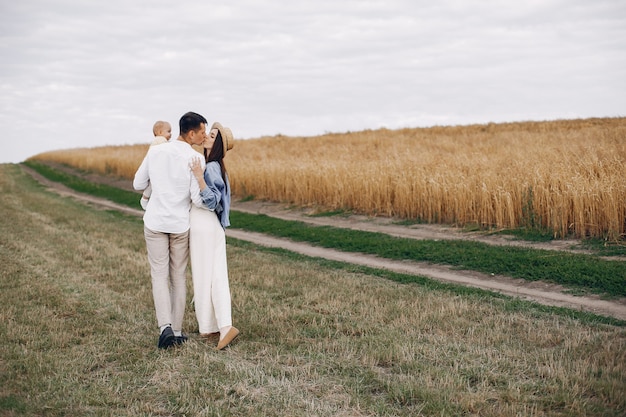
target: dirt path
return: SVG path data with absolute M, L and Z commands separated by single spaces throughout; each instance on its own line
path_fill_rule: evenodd
M 483 232 L 467 232 L 457 228 L 438 225 L 419 224 L 407 225 L 395 225 L 393 219 L 380 217 L 370 217 L 352 214 L 343 216 L 315 216 L 314 210 L 308 209 L 291 208 L 284 205 L 259 201 L 250 201 L 248 202 L 235 202 L 237 210 L 244 212 L 256 214 L 262 214 L 287 220 L 301 221 L 309 224 L 330 226 L 357 230 L 384 233 L 396 237 L 426 240 L 463 240 L 480 242 L 492 245 L 505 246 L 527 247 L 537 249 L 564 251 L 575 253 L 589 253 L 589 251 L 574 248 L 579 242 L 575 240 L 564 240 L 544 242 L 534 242 L 515 240 L 512 236 L 496 235 Z
M 565 307 L 626 320 L 626 298 L 615 300 L 604 300 L 596 296 L 575 296 L 565 293 L 566 289 L 558 285 L 541 282 L 533 282 L 496 275 L 489 275 L 476 272 L 455 270 L 445 266 L 417 262 L 389 260 L 370 255 L 337 251 L 252 232 L 234 229 L 227 229 L 227 236 L 265 246 L 280 248 L 309 256 L 350 263 L 402 273 L 424 276 L 440 281 L 484 289 L 537 302 L 546 305 Z M 233 209 L 245 212 L 263 214 L 287 220 L 295 220 L 314 224 L 384 233 L 400 237 L 420 239 L 463 239 L 498 245 L 524 246 L 539 249 L 582 252 L 571 248 L 576 241 L 540 243 L 511 240 L 504 237 L 474 233 L 464 233 L 453 228 L 428 225 L 399 226 L 393 224 L 391 220 L 352 215 L 343 217 L 310 217 L 310 210 L 289 208 L 283 205 L 256 201 L 244 202 L 234 201 Z M 78 193 L 60 184 L 48 180 L 22 164 L 24 170 L 49 189 L 61 195 L 74 198 L 101 208 L 119 210 L 132 215 L 143 216 L 143 210 L 130 208 L 102 199 Z M 111 184 L 111 178 L 90 175 L 85 177 L 94 182 L 101 182 L 132 190 L 129 180 Z

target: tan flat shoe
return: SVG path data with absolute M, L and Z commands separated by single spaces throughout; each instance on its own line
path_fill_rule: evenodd
M 219 339 L 220 332 L 214 332 L 212 333 L 202 333 L 199 335 L 200 339 L 201 339 L 208 342 L 217 342 Z
M 216 348 L 217 350 L 221 350 L 228 346 L 239 334 L 240 333 L 238 329 L 234 327 L 231 327 L 231 328 L 221 341 L 219 341 L 217 346 Z

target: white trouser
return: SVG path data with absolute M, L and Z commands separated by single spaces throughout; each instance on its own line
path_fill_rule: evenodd
M 190 216 L 190 254 L 194 295 L 195 311 L 200 333 L 210 333 L 217 332 L 221 328 L 232 325 L 231 304 L 227 265 L 225 233 L 215 212 L 202 209 L 192 206 Z

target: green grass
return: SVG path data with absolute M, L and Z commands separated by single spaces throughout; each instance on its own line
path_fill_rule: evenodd
M 98 184 L 87 181 L 81 178 L 53 168 L 43 163 L 35 161 L 27 161 L 23 164 L 30 167 L 49 180 L 61 183 L 70 188 L 76 191 L 102 198 L 105 198 L 113 202 L 137 209 L 141 208 L 139 203 L 140 193 L 124 190 L 103 184 Z
M 254 248 L 258 251 L 277 254 L 298 261 L 314 262 L 318 265 L 330 268 L 343 270 L 347 272 L 365 274 L 382 278 L 402 284 L 414 284 L 429 290 L 448 292 L 457 296 L 469 296 L 487 299 L 491 298 L 508 300 L 507 307 L 508 311 L 528 311 L 528 302 L 492 291 L 455 284 L 442 282 L 418 275 L 403 274 L 387 270 L 379 269 L 320 258 L 313 258 L 280 248 L 260 247 L 254 244 L 229 237 L 228 243 L 244 248 Z M 600 323 L 618 326 L 626 326 L 626 321 L 604 316 L 599 316 L 592 313 L 565 308 L 541 305 L 534 305 L 533 309 L 540 310 L 544 312 L 573 318 L 586 323 Z
M 522 240 L 530 241 L 535 242 L 546 242 L 554 240 L 553 234 L 551 232 L 542 230 L 535 228 L 526 228 L 522 227 L 517 229 L 509 229 L 503 230 L 498 232 L 498 234 L 510 235 Z
M 613 257 L 617 256 L 626 257 L 626 241 L 622 239 L 617 241 L 613 240 L 588 238 L 580 241 L 572 246 L 574 248 L 579 248 L 591 251 L 596 255 Z M 556 240 L 550 232 L 535 229 L 523 228 L 517 229 L 509 229 L 498 231 L 498 234 L 514 236 L 516 239 L 534 242 L 546 242 Z
M 321 211 L 308 215 L 311 217 L 324 217 L 343 216 L 348 216 L 351 214 L 349 211 L 341 209 L 337 209 L 339 210 Z
M 585 240 L 581 242 L 580 246 L 585 249 L 591 250 L 603 256 L 619 256 L 626 257 L 626 241 L 615 242 L 607 240 L 597 240 Z
M 385 234 L 336 228 L 327 226 L 313 226 L 302 222 L 288 221 L 261 215 L 232 211 L 231 216 L 232 227 L 266 234 L 348 252 L 360 252 L 396 260 L 410 260 L 450 265 L 459 269 L 465 269 L 534 281 L 543 281 L 563 285 L 578 291 L 588 291 L 613 297 L 626 296 L 626 262 L 604 260 L 595 256 L 513 247 L 494 246 L 483 243 L 457 240 L 453 241 L 418 240 L 392 237 Z M 61 182 L 78 191 L 109 198 L 113 201 L 133 207 L 138 206 L 136 194 L 111 187 L 100 186 L 57 171 L 42 164 L 28 164 L 53 181 Z
M 184 327 L 192 339 L 180 348 L 163 352 L 156 348 L 157 333 L 141 218 L 99 210 L 46 191 L 15 165 L 0 165 L 0 323 L 0 416 L 354 416 L 455 416 L 512 417 L 521 415 L 622 417 L 626 411 L 626 331 L 623 327 L 520 300 L 409 277 L 272 250 L 229 238 L 227 251 L 234 323 L 243 333 L 229 349 L 219 352 L 197 338 L 190 279 Z
M 458 268 L 503 275 L 534 281 L 540 280 L 617 296 L 626 296 L 626 266 L 624 262 L 603 260 L 593 256 L 511 247 L 498 247 L 478 242 L 418 240 L 394 237 L 379 233 L 342 229 L 326 226 L 312 226 L 302 222 L 287 221 L 263 215 L 255 215 L 234 211 L 231 215 L 231 222 L 234 227 L 298 241 L 304 241 L 316 245 L 348 252 L 359 252 L 376 255 L 388 259 L 421 261 L 454 266 Z

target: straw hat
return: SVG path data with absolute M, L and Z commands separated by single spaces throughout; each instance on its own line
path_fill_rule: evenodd
M 234 140 L 233 135 L 231 129 L 223 126 L 218 122 L 214 122 L 210 130 L 218 129 L 222 136 L 224 152 L 224 157 L 228 150 L 232 149 L 234 145 Z

